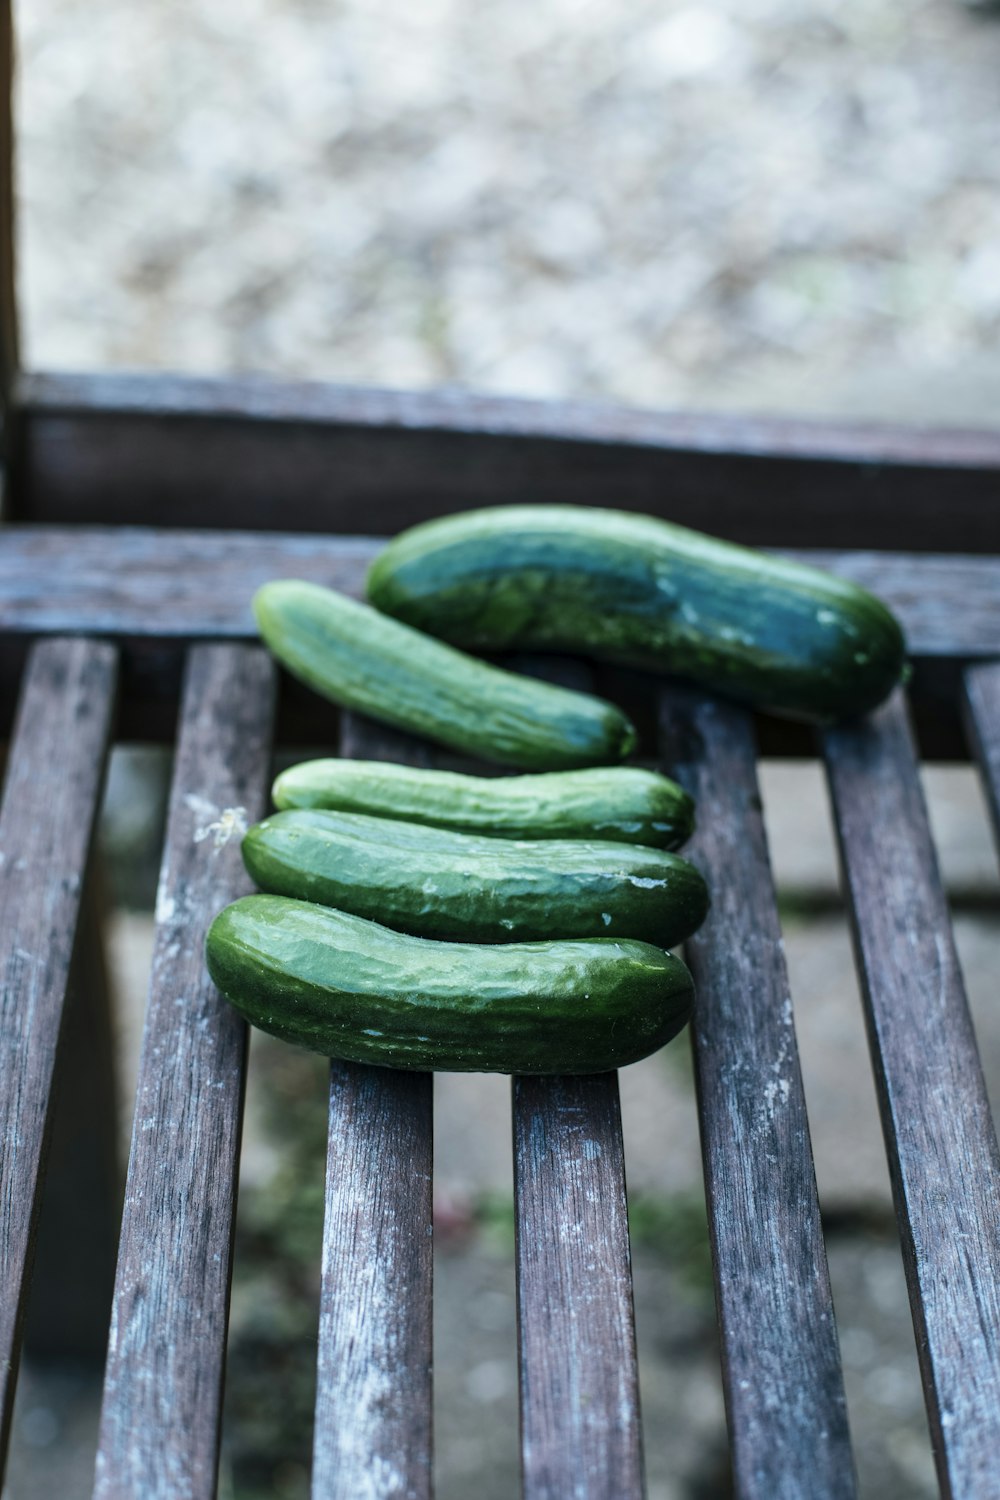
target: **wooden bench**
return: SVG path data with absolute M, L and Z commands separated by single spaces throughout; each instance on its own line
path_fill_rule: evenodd
M 17 371 L 8 204 L 0 237 L 6 523 L 0 537 L 0 694 L 10 746 L 0 821 L 0 1449 L 7 1445 L 61 1036 L 63 1112 L 79 1108 L 75 1173 L 110 1205 L 108 1030 L 94 982 L 77 999 L 92 1008 L 68 1045 L 64 1017 L 74 949 L 95 932 L 87 898 L 91 843 L 109 748 L 116 739 L 174 739 L 176 750 L 131 1151 L 117 1246 L 95 1496 L 209 1498 L 215 1491 L 246 1053 L 246 1029 L 207 981 L 201 957 L 206 921 L 247 884 L 234 843 L 211 856 L 199 834 L 225 808 L 265 809 L 275 743 L 435 763 L 427 747 L 330 712 L 284 681 L 254 638 L 248 599 L 265 578 L 295 574 L 356 592 L 379 538 L 432 513 L 511 499 L 613 504 L 659 514 L 758 545 L 793 548 L 877 590 L 904 620 L 915 665 L 909 712 L 902 692 L 870 720 L 815 736 L 639 674 L 578 671 L 638 717 L 644 757 L 683 778 L 700 803 L 696 855 L 714 891 L 712 918 L 687 948 L 699 995 L 693 1039 L 735 1490 L 742 1497 L 845 1497 L 856 1493 L 843 1383 L 788 985 L 756 779 L 759 753 L 821 755 L 828 771 L 941 1492 L 965 1500 L 1000 1496 L 1000 1160 L 918 777 L 918 755 L 976 758 L 1000 825 L 1000 434 L 907 432 L 608 411 L 462 397 L 187 380 L 26 375 Z M 625 1500 L 642 1494 L 642 1449 L 617 1079 L 513 1080 L 517 1287 L 524 1491 L 529 1500 Z M 431 1079 L 332 1064 L 313 1481 L 315 1497 L 426 1497 L 431 1491 Z M 61 1225 L 76 1275 L 54 1280 L 50 1340 L 85 1338 L 102 1256 L 63 1204 Z

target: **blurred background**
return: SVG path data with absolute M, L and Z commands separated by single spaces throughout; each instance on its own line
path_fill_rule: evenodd
M 158 368 L 422 388 L 442 385 L 528 396 L 970 426 L 1000 424 L 1000 11 L 950 0 L 641 0 L 616 6 L 574 0 L 254 0 L 143 0 L 18 0 L 18 207 L 24 363 L 44 369 Z M 770 765 L 764 769 L 765 805 L 780 893 L 863 1495 L 918 1500 L 937 1493 L 822 780 L 815 766 Z M 251 1057 L 225 1429 L 222 1500 L 299 1500 L 308 1490 L 327 1077 L 323 1061 L 255 1037 Z M 684 1040 L 622 1074 L 650 1500 L 725 1500 L 728 1474 L 689 1054 Z M 508 1089 L 504 1079 L 437 1078 L 437 1457 L 440 1500 L 504 1500 L 516 1492 L 517 1431 Z M 168 751 L 116 751 L 100 833 L 112 904 L 111 961 L 119 1008 L 123 1160 L 144 1002 Z M 925 779 L 994 1102 L 1000 1097 L 1000 1023 L 994 1002 L 1000 887 L 980 792 L 968 768 L 935 767 Z M 27 1365 L 19 1392 L 7 1500 L 89 1495 L 100 1388 L 99 1371 Z
M 997 420 L 1000 392 L 1000 34 L 997 13 L 951 0 L 602 0 L 218 0 L 210 6 L 190 0 L 24 0 L 14 5 L 20 42 L 20 227 L 26 363 L 41 368 L 154 367 L 203 372 L 237 371 L 413 387 L 443 383 L 525 395 L 598 398 L 639 405 L 775 409 L 964 423 Z

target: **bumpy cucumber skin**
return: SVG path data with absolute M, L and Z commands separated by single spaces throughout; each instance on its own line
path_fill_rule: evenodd
M 334 1058 L 404 1069 L 540 1074 L 605 1072 L 637 1060 L 660 1048 L 684 1026 L 691 1012 L 694 985 L 682 961 L 648 944 L 601 939 L 488 947 L 434 942 L 399 934 L 357 917 L 282 897 L 259 895 L 241 898 L 216 916 L 206 939 L 206 961 L 214 983 L 248 1021 L 271 1034 Z
M 328 808 L 513 839 L 603 839 L 673 850 L 682 846 L 694 831 L 694 803 L 690 796 L 669 778 L 639 767 L 624 766 L 491 778 L 370 761 L 318 759 L 290 767 L 276 778 L 271 793 L 277 808 Z
M 513 506 L 449 516 L 414 527 L 391 542 L 370 568 L 366 592 L 377 608 L 446 639 L 458 639 L 471 648 L 569 649 L 698 681 L 714 691 L 774 713 L 815 722 L 829 722 L 866 713 L 883 701 L 903 676 L 905 647 L 900 625 L 880 601 L 856 586 L 827 573 L 724 542 L 645 515 L 569 506 Z
M 635 745 L 635 729 L 617 707 L 596 698 L 502 670 L 471 657 L 329 589 L 299 580 L 278 580 L 265 585 L 255 594 L 254 609 L 261 635 L 273 654 L 296 676 L 337 703 L 467 753 L 532 770 L 558 770 L 620 762 Z
M 670 949 L 699 928 L 708 910 L 708 890 L 698 870 L 679 856 L 665 851 L 605 841 L 564 840 L 522 841 L 470 835 L 394 820 L 328 810 L 307 809 L 280 812 L 251 827 L 242 843 L 244 862 L 255 883 L 269 893 L 326 905 L 420 937 L 476 943 L 511 943 L 563 938 L 634 938 Z

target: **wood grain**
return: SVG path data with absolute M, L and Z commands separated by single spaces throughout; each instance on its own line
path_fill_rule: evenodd
M 624 1159 L 617 1073 L 590 1077 L 514 1078 L 512 1085 L 518 1349 L 519 1353 L 522 1485 L 525 1500 L 631 1500 L 644 1494 L 638 1377 Z M 593 691 L 594 671 L 583 661 L 524 653 L 516 658 L 516 668 L 577 691 Z
M 644 1494 L 637 1369 L 623 1152 L 617 1074 L 584 1077 L 516 1078 L 513 1083 L 517 1290 L 523 1493 L 527 1500 L 636 1500 Z
M 110 646 L 85 640 L 50 640 L 33 647 L 18 711 L 0 816 L 0 1225 L 4 1269 L 0 1287 L 0 1472 L 5 1458 L 18 1364 L 22 1324 L 51 1113 L 52 1084 L 85 873 L 102 786 L 116 691 L 116 652 Z
M 713 904 L 707 921 L 685 947 L 697 994 L 694 1027 L 695 1071 L 723 1353 L 723 1375 L 737 1495 L 744 1500 L 822 1500 L 856 1494 L 842 1375 L 785 959 L 761 810 L 752 727 L 743 710 L 679 690 L 661 699 L 663 762 L 697 800 L 698 831 L 688 850 L 708 882 Z
M 251 380 L 222 381 L 151 375 L 32 375 L 19 382 L 24 447 L 13 499 L 18 520 L 126 524 L 139 520 L 183 526 L 216 525 L 325 532 L 394 531 L 432 515 L 511 500 L 607 505 L 644 511 L 755 544 L 897 547 L 902 526 L 912 550 L 938 550 L 954 535 L 970 550 L 1000 552 L 1000 519 L 994 502 L 1000 459 L 1000 435 L 994 432 L 937 431 L 700 413 L 665 413 L 577 403 L 537 402 L 456 392 L 410 392 Z
M 205 645 L 190 651 L 157 902 L 157 924 L 135 1109 L 100 1429 L 95 1496 L 102 1500 L 200 1500 L 215 1495 L 221 1400 L 246 1052 L 246 1023 L 222 999 L 208 977 L 202 956 L 205 931 L 216 912 L 250 887 L 241 862 L 238 836 L 217 847 L 216 826 L 226 809 L 242 808 L 248 822 L 261 817 L 266 801 L 274 676 L 273 664 L 259 648 Z
M 314 1500 L 429 1500 L 432 1490 L 432 1076 L 337 1062 L 331 1064 L 330 1105 L 312 1492 Z M 343 756 L 429 764 L 430 749 L 352 714 L 345 714 L 340 747 Z
M 162 530 L 137 527 L 116 528 L 9 526 L 0 531 L 0 631 L 15 634 L 105 632 L 133 640 L 146 637 L 182 642 L 201 637 L 244 640 L 257 639 L 251 606 L 254 591 L 267 580 L 283 576 L 308 579 L 360 598 L 366 569 L 385 543 L 378 537 L 279 535 L 245 532 Z M 874 591 L 898 614 L 913 658 L 991 659 L 1000 654 L 1000 615 L 995 606 L 1000 589 L 1000 559 L 958 555 L 931 557 L 905 553 L 845 552 L 783 549 L 777 552 L 825 568 Z
M 996 844 L 1000 852 L 1000 662 L 968 668 L 964 675 L 963 698 L 966 727 L 970 745 L 978 764 L 991 816 Z
M 922 794 L 903 696 L 898 694 L 868 721 L 827 733 L 824 748 L 851 911 L 869 1035 L 934 1448 L 943 1494 L 956 1500 L 995 1500 L 1000 1493 L 1000 1218 L 1000 1157 Z
M 330 1110 L 312 1495 L 317 1500 L 426 1500 L 431 1494 L 431 1280 L 432 1076 L 335 1062 L 331 1066 Z

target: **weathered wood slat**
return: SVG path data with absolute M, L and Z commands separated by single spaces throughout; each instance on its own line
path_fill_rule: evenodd
M 358 597 L 362 593 L 365 570 L 385 543 L 379 537 L 282 535 L 246 532 L 160 530 L 136 527 L 109 528 L 10 526 L 0 531 L 0 631 L 18 634 L 102 632 L 128 637 L 250 639 L 257 637 L 250 604 L 255 588 L 274 577 L 295 576 L 323 583 Z M 918 658 L 953 657 L 981 660 L 1000 656 L 1000 619 L 994 603 L 1000 591 L 1000 559 L 958 555 L 922 556 L 906 553 L 842 552 L 782 549 L 777 551 L 841 574 L 878 593 L 899 616 L 906 632 L 910 654 Z
M 316 1500 L 428 1500 L 431 1493 L 432 1395 L 432 1076 L 335 1062 L 331 1066 L 330 1108 L 312 1492 Z M 428 750 L 355 715 L 344 714 L 340 751 L 348 757 L 392 759 L 427 764 Z
M 997 847 L 1000 851 L 1000 663 L 991 663 L 968 669 L 964 676 L 964 705 L 968 737 L 978 763 L 991 814 Z
M 867 722 L 827 732 L 824 748 L 851 911 L 868 1028 L 938 1472 L 944 1494 L 957 1500 L 994 1500 L 1000 1491 L 1000 1280 L 1000 1157 L 922 794 L 903 696 L 899 694 Z
M 713 903 L 708 920 L 685 947 L 697 993 L 694 1027 L 695 1069 L 723 1351 L 723 1376 L 737 1493 L 746 1500 L 795 1500 L 853 1496 L 855 1488 L 841 1369 L 785 960 L 762 818 L 751 723 L 743 711 L 698 695 L 676 692 L 661 699 L 663 761 L 696 798 L 699 827 L 689 851 L 708 881 Z
M 239 816 L 227 820 L 226 810 L 241 809 L 250 822 L 262 815 L 268 783 L 274 666 L 260 648 L 204 645 L 190 651 L 157 903 L 157 927 L 135 1109 L 100 1431 L 95 1494 L 99 1500 L 206 1500 L 215 1492 L 246 1046 L 246 1024 L 219 996 L 205 970 L 202 945 L 209 922 L 226 903 L 249 888 L 236 836 L 221 844 L 227 830 L 238 834 Z
M 512 1085 L 518 1344 L 520 1381 L 521 1463 L 524 1500 L 559 1500 L 572 1494 L 582 1500 L 632 1500 L 644 1493 L 638 1378 L 624 1160 L 617 1073 L 589 1077 L 514 1078 Z M 520 668 L 579 691 L 593 690 L 593 670 L 583 662 L 527 655 L 517 660 Z
M 312 1494 L 318 1500 L 424 1500 L 431 1495 L 431 1284 L 432 1076 L 335 1062 L 331 1066 L 330 1114 Z
M 617 1074 L 588 1077 L 516 1078 L 513 1087 L 518 1337 L 521 1378 L 522 1475 L 525 1500 L 637 1500 L 644 1492 L 626 1195 Z
M 102 785 L 116 693 L 117 661 L 115 649 L 100 642 L 52 640 L 34 646 L 18 712 L 0 815 L 0 1237 L 4 1272 L 0 1282 L 0 1474 L 6 1453 L 42 1167 L 51 1115 L 51 1089 L 83 885 Z
M 721 414 L 678 414 L 444 392 L 416 392 L 170 377 L 33 375 L 19 383 L 24 444 L 14 493 L 18 519 L 128 524 L 138 518 L 182 526 L 206 523 L 340 533 L 370 528 L 387 533 L 444 511 L 517 499 L 625 506 L 700 527 L 708 515 L 720 533 L 747 542 L 842 546 L 898 546 L 901 513 L 914 551 L 939 548 L 941 513 L 969 550 L 1000 552 L 1000 521 L 993 503 L 1000 464 L 1000 437 L 996 433 L 872 427 Z

